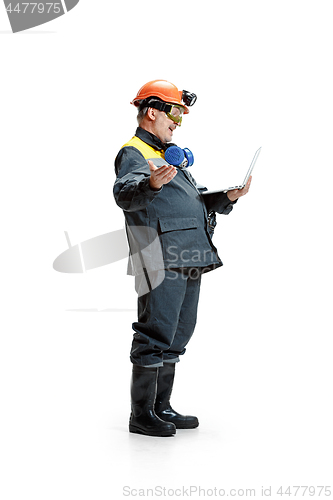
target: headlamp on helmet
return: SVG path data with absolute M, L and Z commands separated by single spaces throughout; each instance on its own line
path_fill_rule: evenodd
M 197 95 L 193 93 L 191 93 L 185 90 L 183 90 L 182 93 L 182 100 L 186 106 L 193 106 L 197 99 Z

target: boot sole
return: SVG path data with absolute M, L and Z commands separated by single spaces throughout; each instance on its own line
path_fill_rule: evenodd
M 173 436 L 176 432 L 176 428 L 175 430 L 163 431 L 156 431 L 150 430 L 152 431 L 145 430 L 134 426 L 130 424 L 129 427 L 129 432 L 144 435 L 158 437 L 168 437 Z
M 193 429 L 198 427 L 200 425 L 198 424 L 187 424 L 189 425 L 183 424 L 177 424 L 174 422 L 173 422 L 177 429 Z

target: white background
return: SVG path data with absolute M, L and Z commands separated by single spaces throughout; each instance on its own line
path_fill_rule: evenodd
M 332 223 L 331 189 L 333 160 L 332 145 L 332 10 L 330 1 L 218 1 L 202 2 L 110 1 L 90 2 L 82 0 L 75 9 L 53 22 L 13 36 L 4 7 L 0 9 L 1 74 L 1 294 L 1 441 L 2 499 L 122 499 L 124 485 L 139 495 L 139 488 L 165 487 L 175 492 L 180 487 L 223 488 L 256 488 L 257 496 L 271 484 L 273 499 L 278 486 L 332 485 Z M 198 94 L 198 101 L 174 136 L 175 142 L 194 151 L 195 163 L 191 171 L 196 180 L 212 189 L 241 182 L 256 149 L 262 146 L 249 195 L 240 200 L 229 217 L 220 216 L 214 239 L 225 267 L 204 276 L 197 328 L 183 360 L 178 366 L 172 403 L 180 411 L 199 415 L 200 427 L 193 431 L 179 431 L 174 438 L 162 439 L 128 434 L 131 324 L 135 318 L 136 298 L 124 261 L 78 275 L 57 273 L 52 267 L 54 259 L 67 248 L 64 230 L 73 244 L 123 227 L 123 214 L 113 201 L 113 161 L 120 147 L 135 133 L 137 112 L 129 103 L 143 84 L 158 77 Z

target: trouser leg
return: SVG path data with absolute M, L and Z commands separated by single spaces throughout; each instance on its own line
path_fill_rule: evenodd
M 188 343 L 192 336 L 196 326 L 198 303 L 200 291 L 201 280 L 201 276 L 195 268 L 192 273 L 183 275 L 182 279 L 185 280 L 186 286 L 186 291 L 180 312 L 176 331 L 172 343 L 167 351 L 164 351 L 163 356 L 163 362 L 171 362 L 178 361 L 179 356 L 184 354 Z
M 143 366 L 162 366 L 164 361 L 177 361 L 179 355 L 184 354 L 186 346 L 193 333 L 195 325 L 200 285 L 200 278 L 193 280 L 179 272 L 166 270 L 163 282 L 147 294 L 138 298 L 138 321 L 133 324 L 134 333 L 131 354 L 131 363 Z M 140 280 L 146 277 L 136 277 L 137 290 L 140 286 Z

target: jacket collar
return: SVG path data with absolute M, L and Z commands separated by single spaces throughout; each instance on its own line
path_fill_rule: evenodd
M 168 145 L 164 143 L 157 137 L 153 134 L 145 130 L 140 127 L 138 127 L 135 134 L 138 137 L 143 141 L 154 148 L 155 149 L 159 150 L 163 150 L 167 149 Z

